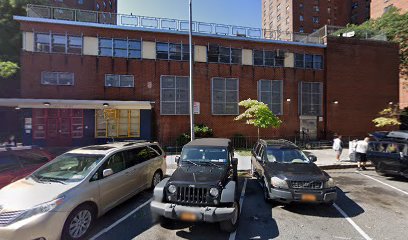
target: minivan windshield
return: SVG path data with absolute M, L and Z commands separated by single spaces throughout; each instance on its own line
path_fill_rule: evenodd
M 203 163 L 207 162 L 214 163 L 227 163 L 228 156 L 228 152 L 226 148 L 214 147 L 185 147 L 183 150 L 180 158 L 182 162 L 199 163 Z
M 36 171 L 30 176 L 36 180 L 42 182 L 48 181 L 49 182 L 58 182 L 62 183 L 71 182 L 78 182 L 82 180 L 97 166 L 99 162 L 103 159 L 104 155 L 80 154 L 68 153 L 61 155 L 56 158 L 48 164 Z
M 295 149 L 282 149 L 268 148 L 267 151 L 267 158 L 269 162 L 288 163 L 310 163 L 309 159 L 307 157 L 302 151 Z

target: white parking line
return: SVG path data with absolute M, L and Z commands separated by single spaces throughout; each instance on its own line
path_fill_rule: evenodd
M 109 227 L 105 228 L 98 233 L 92 237 L 91 236 L 90 240 L 94 240 L 101 236 L 102 235 L 106 233 L 115 227 L 129 217 L 151 202 L 152 200 L 152 198 L 142 204 L 132 211 L 128 213 L 128 214 L 121 218 L 111 225 Z
M 246 188 L 247 182 L 247 178 L 245 178 L 244 183 L 241 194 L 240 199 L 240 203 L 239 201 L 240 207 L 240 215 L 242 211 L 243 202 L 245 195 Z M 235 240 L 236 236 L 236 231 L 234 231 L 234 232 L 230 234 L 229 240 Z
M 358 225 L 346 214 L 337 204 L 333 204 L 333 205 L 340 214 L 356 229 L 364 239 L 368 240 L 372 240 Z
M 377 179 L 367 175 L 360 172 L 355 171 L 361 175 L 373 180 L 378 182 L 393 189 L 398 191 L 406 195 L 408 195 L 408 192 L 402 190 L 389 184 L 388 184 Z

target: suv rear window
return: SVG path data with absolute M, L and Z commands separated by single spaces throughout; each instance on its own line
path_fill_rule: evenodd
M 159 153 L 160 156 L 161 154 L 162 156 L 163 152 L 159 146 L 155 145 L 150 145 L 149 147 L 153 148 L 153 149 Z
M 406 153 L 405 144 L 388 142 L 371 142 L 370 141 L 368 150 L 372 152 L 389 153 L 398 153 L 403 152 L 405 155 Z

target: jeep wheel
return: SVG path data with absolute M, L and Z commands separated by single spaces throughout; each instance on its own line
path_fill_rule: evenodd
M 239 220 L 240 208 L 239 203 L 235 201 L 233 205 L 235 210 L 233 217 L 229 220 L 225 220 L 227 221 L 220 222 L 220 228 L 221 230 L 229 233 L 234 232 L 237 228 Z

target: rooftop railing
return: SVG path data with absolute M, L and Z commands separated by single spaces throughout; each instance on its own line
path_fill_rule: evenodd
M 105 24 L 138 28 L 153 29 L 181 32 L 188 32 L 189 28 L 189 22 L 185 20 L 152 17 L 104 12 L 93 11 L 49 6 L 28 4 L 27 7 L 27 17 L 42 18 L 80 22 Z M 345 28 L 333 26 L 326 26 L 311 34 L 301 33 L 297 33 L 285 31 L 246 27 L 193 21 L 192 26 L 194 33 L 206 34 L 224 36 L 243 37 L 253 39 L 259 39 L 274 40 L 315 44 L 326 44 L 325 40 L 327 35 L 338 36 L 345 36 L 341 30 Z M 345 37 L 356 37 L 362 39 L 368 39 L 386 41 L 385 35 L 372 33 L 362 34 L 360 33 L 354 36 L 348 35 Z
M 185 20 L 152 17 L 104 12 L 93 11 L 77 9 L 28 4 L 27 7 L 27 17 L 42 18 L 80 22 L 96 23 L 132 27 L 138 28 L 155 29 L 182 32 L 188 32 L 189 28 L 189 22 Z M 198 33 L 223 36 L 244 37 L 254 39 L 263 39 L 287 41 L 309 43 L 322 44 L 321 39 L 314 37 L 309 37 L 308 34 L 273 30 L 264 30 L 260 28 L 256 28 L 203 22 L 193 21 L 193 32 Z

